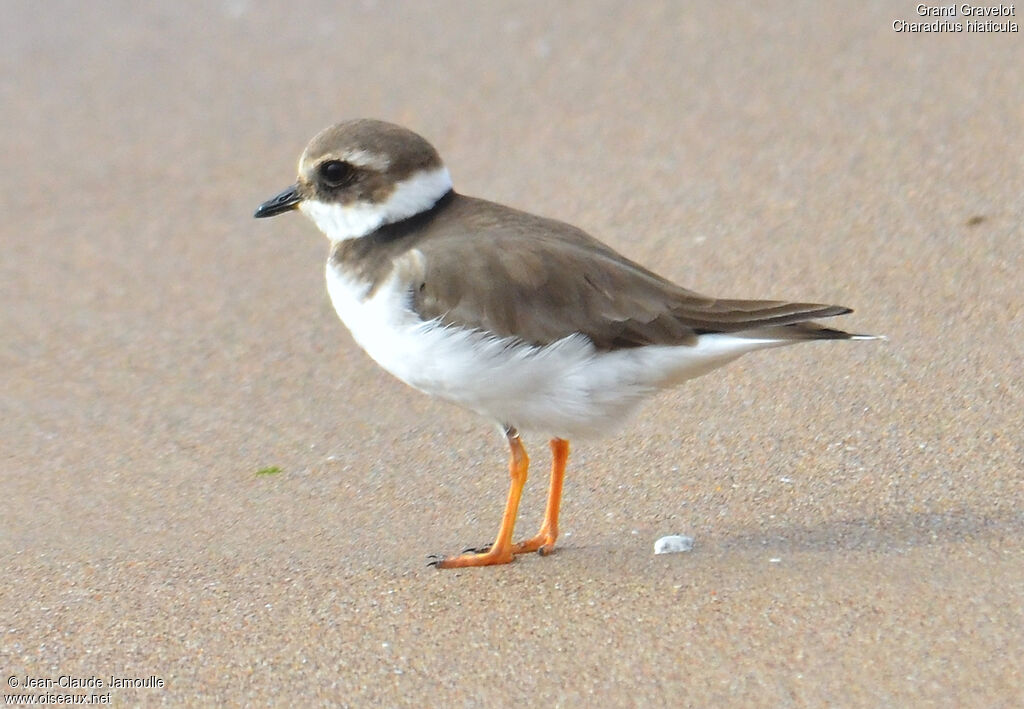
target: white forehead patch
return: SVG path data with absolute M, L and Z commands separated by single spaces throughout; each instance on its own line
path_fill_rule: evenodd
M 402 220 L 429 209 L 453 187 L 447 168 L 441 167 L 423 170 L 396 184 L 395 188 L 387 200 L 381 203 L 357 202 L 346 206 L 339 203 L 308 199 L 302 201 L 299 205 L 300 211 L 312 220 L 323 233 L 333 242 L 362 237 L 374 231 L 383 225 Z

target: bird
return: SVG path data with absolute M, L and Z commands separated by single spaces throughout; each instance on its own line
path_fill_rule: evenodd
M 523 553 L 549 554 L 555 549 L 569 441 L 611 435 L 645 399 L 758 350 L 812 341 L 878 339 L 828 327 L 815 320 L 851 313 L 847 306 L 709 297 L 681 287 L 629 259 L 576 226 L 455 192 L 449 170 L 432 144 L 409 128 L 365 117 L 336 124 L 315 135 L 299 158 L 297 181 L 255 209 L 255 218 L 266 218 L 297 210 L 312 220 L 331 242 L 325 275 L 331 303 L 357 344 L 386 371 L 414 388 L 477 413 L 498 424 L 508 444 L 510 485 L 495 542 L 450 555 L 430 555 L 430 565 L 443 569 L 507 564 Z M 547 437 L 552 459 L 543 521 L 536 535 L 514 542 L 514 528 L 530 462 L 521 438 L 524 432 Z

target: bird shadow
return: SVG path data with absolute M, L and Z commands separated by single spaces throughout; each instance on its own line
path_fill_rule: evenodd
M 1019 539 L 1024 532 L 1024 511 L 977 510 L 961 509 L 945 512 L 895 513 L 824 522 L 815 524 L 746 528 L 719 538 L 713 545 L 725 550 L 746 550 L 765 549 L 810 552 L 840 551 L 871 552 L 885 552 L 954 543 Z

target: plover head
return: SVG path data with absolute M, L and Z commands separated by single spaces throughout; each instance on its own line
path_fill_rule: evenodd
M 310 218 L 332 242 L 362 237 L 387 224 L 403 220 L 429 209 L 453 188 L 450 176 L 436 150 L 421 136 L 403 127 L 377 120 L 361 119 L 340 123 L 325 130 L 312 139 L 299 160 L 297 182 L 260 206 L 253 215 L 259 219 L 298 209 Z

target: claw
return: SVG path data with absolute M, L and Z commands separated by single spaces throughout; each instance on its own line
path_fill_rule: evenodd
M 445 555 L 435 554 L 431 554 L 427 556 L 429 560 L 426 565 L 428 567 L 441 568 L 441 563 L 448 557 Z

